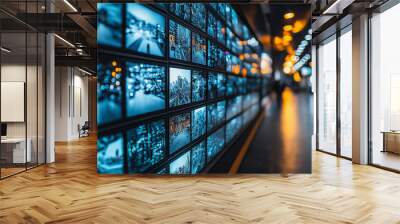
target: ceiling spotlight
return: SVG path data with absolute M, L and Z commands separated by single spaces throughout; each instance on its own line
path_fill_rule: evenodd
M 294 18 L 295 14 L 296 13 L 290 12 L 286 12 L 288 13 L 284 14 L 284 18 L 286 19 L 290 19 Z
M 65 4 L 67 4 L 74 12 L 78 12 L 78 10 L 67 0 L 63 0 Z
M 62 37 L 56 34 L 53 35 L 63 42 L 73 48 L 75 48 L 75 44 L 74 46 L 73 44 Z
M 1 49 L 0 47 L 1 51 L 3 51 L 7 53 L 10 53 L 12 51 L 4 47 L 1 47 Z

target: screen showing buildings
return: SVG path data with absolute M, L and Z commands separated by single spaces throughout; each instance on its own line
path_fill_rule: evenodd
M 129 173 L 138 173 L 145 172 L 146 170 L 160 161 L 165 157 L 166 153 L 166 146 L 165 142 L 166 136 L 165 123 L 164 119 L 150 123 L 141 125 L 132 129 L 127 131 L 127 141 L 128 161 Z
M 212 104 L 208 105 L 207 106 L 207 131 L 209 131 L 217 127 L 218 123 L 218 116 L 217 103 Z
M 222 124 L 225 120 L 225 110 L 226 102 L 224 101 L 219 101 L 217 104 L 217 113 L 218 125 Z
M 180 60 L 189 61 L 190 61 L 190 57 L 191 51 L 190 47 L 191 37 L 190 39 L 191 34 L 190 30 L 170 19 L 169 24 L 169 56 L 172 58 Z
M 205 72 L 196 70 L 193 70 L 192 73 L 192 102 L 197 102 L 204 101 L 206 96 L 206 77 Z
M 170 152 L 168 153 L 172 154 L 190 142 L 190 129 L 191 125 L 190 112 L 186 113 L 175 116 L 170 118 L 169 123 L 169 140 Z
M 190 151 L 188 151 L 181 156 L 177 158 L 177 159 L 170 163 L 170 174 L 190 174 L 190 160 L 191 158 Z
M 211 135 L 207 138 L 207 160 L 210 161 L 224 148 L 225 141 L 224 134 L 225 136 L 224 129 L 226 127 L 223 127 Z
M 212 68 L 218 67 L 217 66 L 218 52 L 218 49 L 214 43 L 210 41 L 208 41 L 208 66 Z
M 206 31 L 206 19 L 205 21 L 206 16 L 206 12 L 205 5 L 201 3 L 192 3 L 191 6 L 191 20 L 193 25 L 204 31 Z
M 124 172 L 123 165 L 124 158 L 123 151 L 124 153 L 123 146 L 123 139 L 122 134 L 110 134 L 112 135 L 99 136 L 97 143 L 97 151 L 98 149 L 97 158 L 97 167 L 98 173 L 105 174 L 121 174 Z
M 206 159 L 206 145 L 205 141 L 202 142 L 192 148 L 191 157 L 191 163 L 192 167 L 191 172 L 192 174 L 196 174 L 200 172 L 205 167 Z
M 206 47 L 207 49 L 206 43 L 206 39 L 202 37 L 202 36 L 198 34 L 193 32 L 192 37 L 192 62 L 199 64 L 206 65 Z
M 208 75 L 208 98 L 211 99 L 217 98 L 218 92 L 218 73 L 216 73 L 210 72 Z
M 151 64 L 138 63 L 130 62 L 126 62 L 126 108 L 127 116 L 130 117 L 164 109 L 166 104 L 165 99 L 165 67 Z
M 202 107 L 192 111 L 192 140 L 194 140 L 198 138 L 206 133 L 206 125 L 205 127 L 206 119 L 206 107 Z
M 106 124 L 118 120 L 122 118 L 122 110 L 121 106 L 122 100 L 122 90 L 121 86 L 122 72 L 122 66 L 120 62 L 115 60 L 105 60 L 103 61 L 99 61 L 97 65 L 98 82 L 97 95 L 97 121 L 99 125 Z
M 192 4 L 186 3 L 170 3 L 169 5 L 169 9 L 172 13 L 181 18 L 187 21 L 190 21 L 190 5 Z
M 97 19 L 98 17 L 97 36 L 97 42 L 100 44 L 112 46 L 117 47 L 122 47 L 122 19 L 120 15 L 122 15 L 122 4 L 108 4 L 98 3 L 98 14 Z
M 165 56 L 165 17 L 141 4 L 137 3 L 128 3 L 126 6 L 126 48 L 138 52 L 158 56 Z
M 191 70 L 186 69 L 174 68 L 171 67 L 169 73 L 170 71 L 169 78 L 170 78 L 169 83 L 169 103 L 170 107 L 174 107 L 190 103 L 191 101 Z

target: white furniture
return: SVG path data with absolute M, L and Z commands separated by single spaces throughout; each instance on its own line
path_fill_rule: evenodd
M 27 138 L 25 143 L 25 138 L 7 138 L 5 139 L 1 139 L 2 151 L 2 153 L 7 151 L 12 152 L 12 163 L 17 164 L 25 163 L 27 162 L 31 162 L 31 156 L 32 158 L 31 149 L 32 142 L 30 138 Z M 25 149 L 25 144 L 27 143 L 26 152 Z
M 24 118 L 25 90 L 25 82 L 6 82 L 2 81 L 1 84 L 1 122 L 24 122 Z

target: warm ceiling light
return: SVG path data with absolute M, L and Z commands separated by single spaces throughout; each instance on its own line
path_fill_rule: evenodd
M 288 42 L 292 41 L 293 37 L 290 35 L 285 35 L 284 37 L 283 35 L 283 40 L 287 42 Z
M 64 3 L 70 7 L 74 12 L 78 12 L 78 11 L 68 0 L 64 0 Z
M 75 48 L 75 45 L 68 41 L 62 37 L 56 34 L 53 35 L 63 42 L 69 46 L 73 48 Z
M 12 51 L 6 48 L 2 47 L 0 48 L 2 52 L 3 51 L 7 53 L 10 53 Z
M 286 19 L 290 19 L 294 17 L 295 15 L 295 13 L 291 12 L 287 12 L 289 13 L 284 14 L 284 18 Z
M 283 30 L 288 32 L 291 31 L 292 31 L 293 27 L 292 25 L 285 25 L 283 28 Z

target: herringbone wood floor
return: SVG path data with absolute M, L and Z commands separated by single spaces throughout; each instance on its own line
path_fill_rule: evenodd
M 348 161 L 317 152 L 313 153 L 313 175 L 292 175 L 287 178 L 276 175 L 205 176 L 201 177 L 159 177 L 103 176 L 96 174 L 96 147 L 94 137 L 77 142 L 57 145 L 57 163 L 40 167 L 10 178 L 0 181 L 0 223 L 174 223 L 324 223 L 400 223 L 400 175 L 381 170 L 373 167 L 353 165 Z

